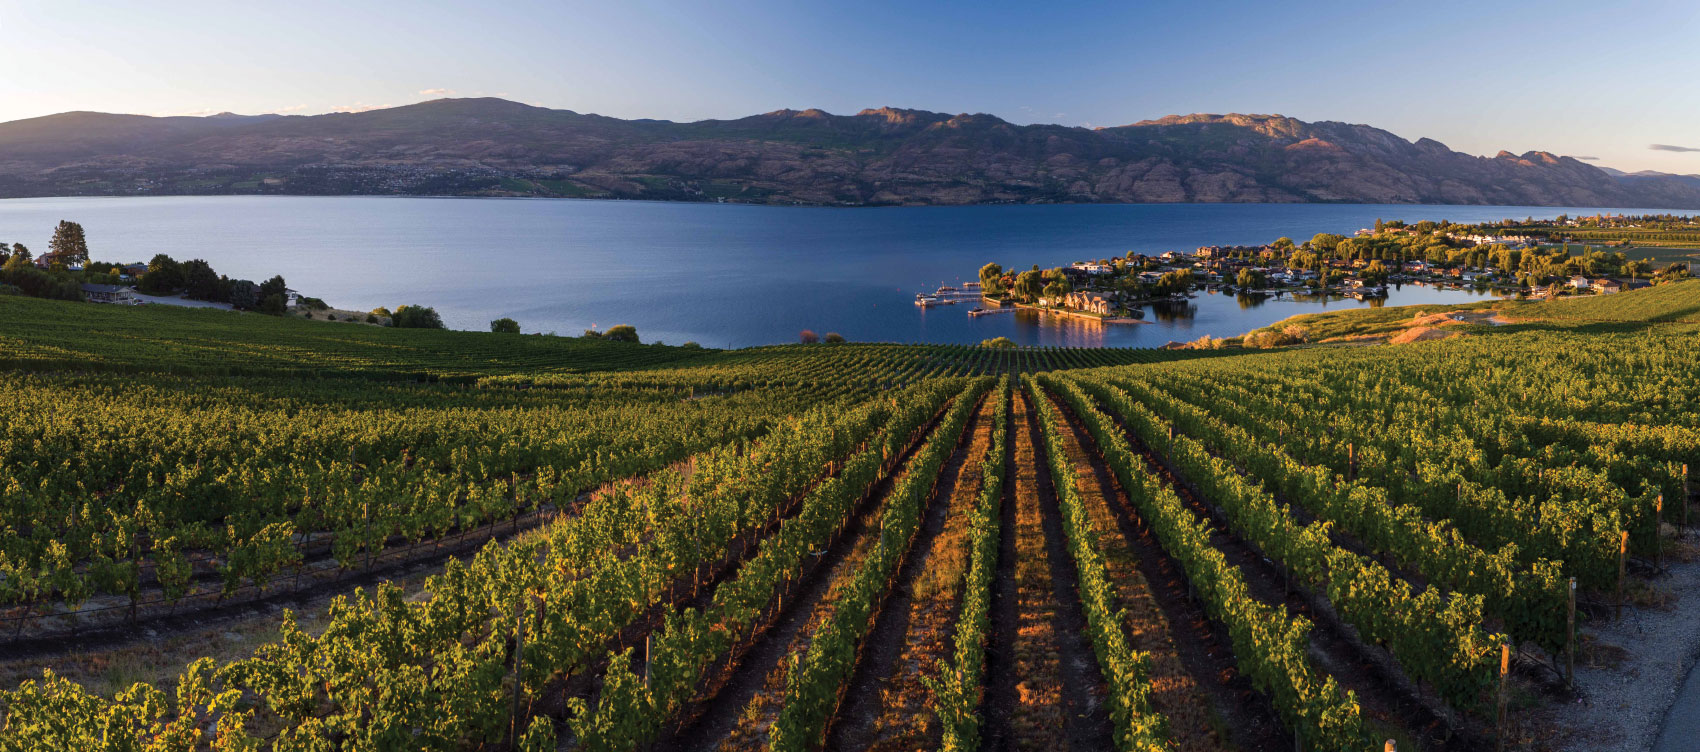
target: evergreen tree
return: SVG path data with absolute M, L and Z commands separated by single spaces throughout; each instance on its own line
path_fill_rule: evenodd
M 56 228 L 49 247 L 49 253 L 55 262 L 68 266 L 86 264 L 90 258 L 84 230 L 79 223 L 61 220 Z

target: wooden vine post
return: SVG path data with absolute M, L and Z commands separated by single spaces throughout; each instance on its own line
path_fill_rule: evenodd
M 1566 682 L 1574 687 L 1575 641 L 1576 582 L 1575 577 L 1570 577 L 1568 585 L 1567 632 L 1566 639 Z
M 1502 643 L 1499 680 L 1496 745 L 1497 749 L 1503 751 L 1505 746 L 1507 703 L 1507 688 L 1511 647 L 1509 643 Z
M 526 617 L 524 592 L 522 589 L 516 596 L 514 612 L 515 620 L 514 632 L 515 644 L 513 679 L 513 688 L 510 713 L 511 723 L 511 738 L 517 740 L 520 732 L 520 701 L 522 689 Z
M 1682 466 L 1682 489 L 1681 512 L 1681 524 L 1685 529 L 1689 526 L 1688 515 L 1688 510 L 1693 498 L 1693 494 L 1690 488 L 1690 477 L 1688 464 L 1684 463 Z
M 1662 537 L 1661 533 L 1662 521 L 1662 509 L 1664 500 L 1664 496 L 1661 492 L 1657 497 L 1655 501 L 1655 510 L 1653 532 L 1654 532 L 1655 554 L 1655 565 L 1661 569 L 1663 565 L 1662 552 Z
M 1623 592 L 1626 573 L 1626 565 L 1628 530 L 1620 532 L 1619 563 L 1616 585 L 1616 593 L 1614 619 L 1620 621 L 1624 599 Z
M 372 565 L 372 551 L 370 509 L 370 501 L 366 499 L 363 503 L 364 541 L 366 549 L 366 556 L 365 569 L 370 570 Z
M 1356 481 L 1357 467 L 1357 461 L 1355 449 L 1355 442 L 1348 444 L 1347 482 Z

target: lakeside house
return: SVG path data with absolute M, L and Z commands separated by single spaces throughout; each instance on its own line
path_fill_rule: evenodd
M 1601 278 L 1593 281 L 1591 287 L 1596 293 L 1605 294 L 1621 292 L 1623 289 L 1623 284 L 1615 280 L 1607 278 Z
M 102 284 L 85 284 L 79 286 L 86 300 L 93 303 L 120 304 L 136 304 L 140 302 L 131 288 L 125 286 Z
M 1572 288 L 1579 289 L 1588 289 L 1591 285 L 1591 281 L 1586 277 L 1581 275 L 1577 275 L 1570 278 L 1569 284 Z
M 1108 315 L 1114 310 L 1114 302 L 1109 294 L 1098 292 L 1072 292 L 1065 296 L 1063 303 L 1066 307 L 1103 315 Z

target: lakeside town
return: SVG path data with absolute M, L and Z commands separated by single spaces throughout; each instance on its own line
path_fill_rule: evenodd
M 1576 220 L 1562 215 L 1532 232 L 1509 233 L 1510 219 L 1498 225 L 1456 225 L 1446 222 L 1377 221 L 1375 227 L 1358 230 L 1352 237 L 1324 232 L 1300 243 L 1286 237 L 1258 246 L 1204 246 L 1191 251 L 1169 251 L 1153 255 L 1129 251 L 1124 257 L 1077 261 L 1063 267 L 1017 271 L 994 262 L 980 268 L 977 281 L 917 295 L 916 306 L 949 305 L 973 296 L 981 302 L 971 316 L 1026 308 L 1113 323 L 1135 323 L 1143 317 L 1141 306 L 1186 299 L 1199 290 L 1252 297 L 1295 295 L 1337 295 L 1361 300 L 1387 297 L 1388 286 L 1408 283 L 1474 289 L 1531 300 L 1576 295 L 1612 294 L 1685 278 L 1691 274 L 1688 261 L 1655 262 L 1651 257 L 1633 259 L 1628 252 L 1590 244 L 1574 244 L 1562 228 L 1612 226 L 1638 228 L 1652 225 L 1652 219 L 1594 217 Z M 1679 228 L 1693 227 L 1693 219 L 1682 218 Z M 1532 220 L 1516 226 L 1538 226 Z

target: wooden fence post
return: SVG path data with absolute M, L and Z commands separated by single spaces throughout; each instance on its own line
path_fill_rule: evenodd
M 1681 524 L 1685 529 L 1689 526 L 1688 517 L 1688 509 L 1692 500 L 1693 493 L 1690 489 L 1690 483 L 1689 466 L 1685 462 L 1682 466 L 1682 488 L 1681 511 Z
M 1499 678 L 1498 705 L 1498 715 L 1496 737 L 1496 749 L 1503 751 L 1505 744 L 1506 729 L 1507 685 L 1511 647 L 1507 642 L 1502 647 Z
M 1626 573 L 1626 563 L 1628 531 L 1624 529 L 1620 535 L 1619 564 L 1616 585 L 1616 600 L 1614 618 L 1620 621 L 1624 597 L 1623 598 L 1624 581 Z
M 1576 578 L 1570 577 L 1568 585 L 1568 602 L 1566 648 L 1566 682 L 1574 687 L 1575 639 L 1576 580 Z

